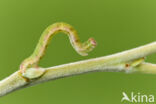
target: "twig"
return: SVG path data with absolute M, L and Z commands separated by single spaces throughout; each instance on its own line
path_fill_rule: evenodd
M 48 42 L 50 41 L 50 37 L 55 33 L 62 31 L 65 33 L 69 34 L 70 42 L 71 40 L 72 45 L 79 54 L 83 55 L 87 55 L 87 52 L 91 51 L 95 46 L 95 42 L 91 37 L 88 42 L 81 44 L 79 40 L 75 30 L 69 25 L 64 23 L 57 23 L 53 25 L 52 25 L 46 29 L 42 35 L 40 40 L 35 51 L 34 52 L 31 56 L 23 61 L 21 65 L 20 70 L 14 73 L 10 76 L 0 82 L 0 96 L 3 96 L 13 91 L 27 87 L 44 82 L 64 77 L 91 72 L 100 71 L 119 72 L 134 73 L 134 72 L 150 74 L 156 74 L 156 64 L 146 63 L 145 64 L 144 60 L 146 56 L 151 54 L 156 53 L 156 42 L 151 43 L 140 47 L 129 50 L 111 55 L 82 61 L 56 66 L 48 68 L 42 68 L 38 66 L 37 66 L 41 58 L 45 52 L 46 47 Z M 72 37 L 74 36 L 75 38 Z

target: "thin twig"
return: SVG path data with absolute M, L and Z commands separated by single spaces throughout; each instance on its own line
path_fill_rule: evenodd
M 41 45 L 43 38 L 42 36 L 39 44 L 36 49 L 37 49 L 34 56 L 34 54 L 28 58 L 21 65 L 21 69 L 10 76 L 1 81 L 0 82 L 0 96 L 3 96 L 14 91 L 18 89 L 20 89 L 45 82 L 50 81 L 48 80 L 53 80 L 64 77 L 91 72 L 100 71 L 118 72 L 133 73 L 137 72 L 140 73 L 152 74 L 156 74 L 156 64 L 153 64 L 144 62 L 146 56 L 156 53 L 156 42 L 151 43 L 140 47 L 125 51 L 111 55 L 87 60 L 61 65 L 48 68 L 44 68 L 36 66 L 38 63 L 44 52 L 44 50 L 49 39 L 48 39 L 46 43 L 42 44 Z M 91 48 L 95 48 L 91 46 L 96 42 L 90 41 L 91 42 L 87 43 L 83 44 L 87 46 L 79 47 L 79 49 L 84 53 L 84 52 L 88 52 L 93 49 L 88 49 Z M 55 29 L 56 27 L 60 31 L 58 28 L 61 27 L 62 30 L 62 24 L 58 26 L 55 25 Z M 41 52 L 39 51 L 41 48 Z M 84 50 L 82 51 L 81 48 Z M 46 36 L 45 33 L 44 36 Z M 73 46 L 76 47 L 78 46 Z

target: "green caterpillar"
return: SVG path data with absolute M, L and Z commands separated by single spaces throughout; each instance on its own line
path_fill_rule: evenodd
M 89 38 L 87 42 L 81 43 L 76 31 L 71 25 L 61 22 L 59 23 L 57 23 L 53 24 L 46 28 L 44 32 L 43 32 L 37 45 L 36 48 L 31 56 L 27 58 L 21 63 L 20 67 L 20 71 L 24 76 L 25 71 L 29 68 L 33 68 L 33 67 L 37 68 L 38 66 L 38 64 L 40 60 L 44 55 L 49 42 L 50 42 L 51 38 L 56 34 L 60 32 L 62 32 L 68 35 L 68 36 L 73 47 L 77 52 L 78 53 L 83 56 L 89 55 L 88 54 L 88 52 L 92 51 L 95 46 L 96 46 L 96 42 L 93 38 Z

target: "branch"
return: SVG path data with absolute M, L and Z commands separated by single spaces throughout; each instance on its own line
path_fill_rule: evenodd
M 0 96 L 3 96 L 16 90 L 42 83 L 43 82 L 47 82 L 47 81 L 70 76 L 80 74 L 91 72 L 100 71 L 117 72 L 134 73 L 139 72 L 137 73 L 156 74 L 156 64 L 153 64 L 144 62 L 146 56 L 150 55 L 151 54 L 156 53 L 156 42 L 151 43 L 140 47 L 129 50 L 111 55 L 87 60 L 56 66 L 48 68 L 43 68 L 38 66 L 38 64 L 41 58 L 45 52 L 44 52 L 51 36 L 55 33 L 62 31 L 65 33 L 70 34 L 69 37 L 73 47 L 74 47 L 76 51 L 82 55 L 87 55 L 87 52 L 91 51 L 95 46 L 95 41 L 91 39 L 88 41 L 82 44 L 77 40 L 78 36 L 73 34 L 75 34 L 76 33 L 74 29 L 69 25 L 62 23 L 57 23 L 55 24 L 50 26 L 50 28 L 48 27 L 42 35 L 36 49 L 32 55 L 23 61 L 20 67 L 20 68 L 21 69 L 14 73 L 10 76 L 1 81 L 0 82 Z M 76 39 L 71 37 L 76 36 Z

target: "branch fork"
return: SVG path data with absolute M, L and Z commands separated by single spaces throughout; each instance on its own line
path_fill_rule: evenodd
M 47 28 L 45 30 L 42 34 L 37 46 L 32 54 L 22 62 L 20 66 L 20 70 L 17 71 L 8 77 L 3 80 L 0 81 L 0 96 L 3 96 L 16 90 L 31 86 L 37 84 L 51 80 L 53 80 L 64 77 L 91 72 L 99 71 L 120 72 L 132 73 L 136 72 L 150 74 L 156 74 L 156 64 L 146 63 L 145 61 L 145 57 L 151 54 L 156 53 L 156 42 L 155 42 L 129 50 L 128 50 L 111 55 L 81 61 L 62 65 L 47 68 L 43 68 L 39 66 L 38 65 L 41 59 L 44 55 L 47 48 L 48 44 L 53 36 L 57 34 L 58 32 L 62 32 L 68 35 L 71 44 L 78 54 L 84 56 L 88 55 L 88 52 L 92 51 L 95 47 L 96 46 L 96 42 L 93 38 L 89 38 L 87 42 L 81 43 L 76 31 L 71 25 L 62 22 L 60 23 L 56 23 L 51 25 Z

